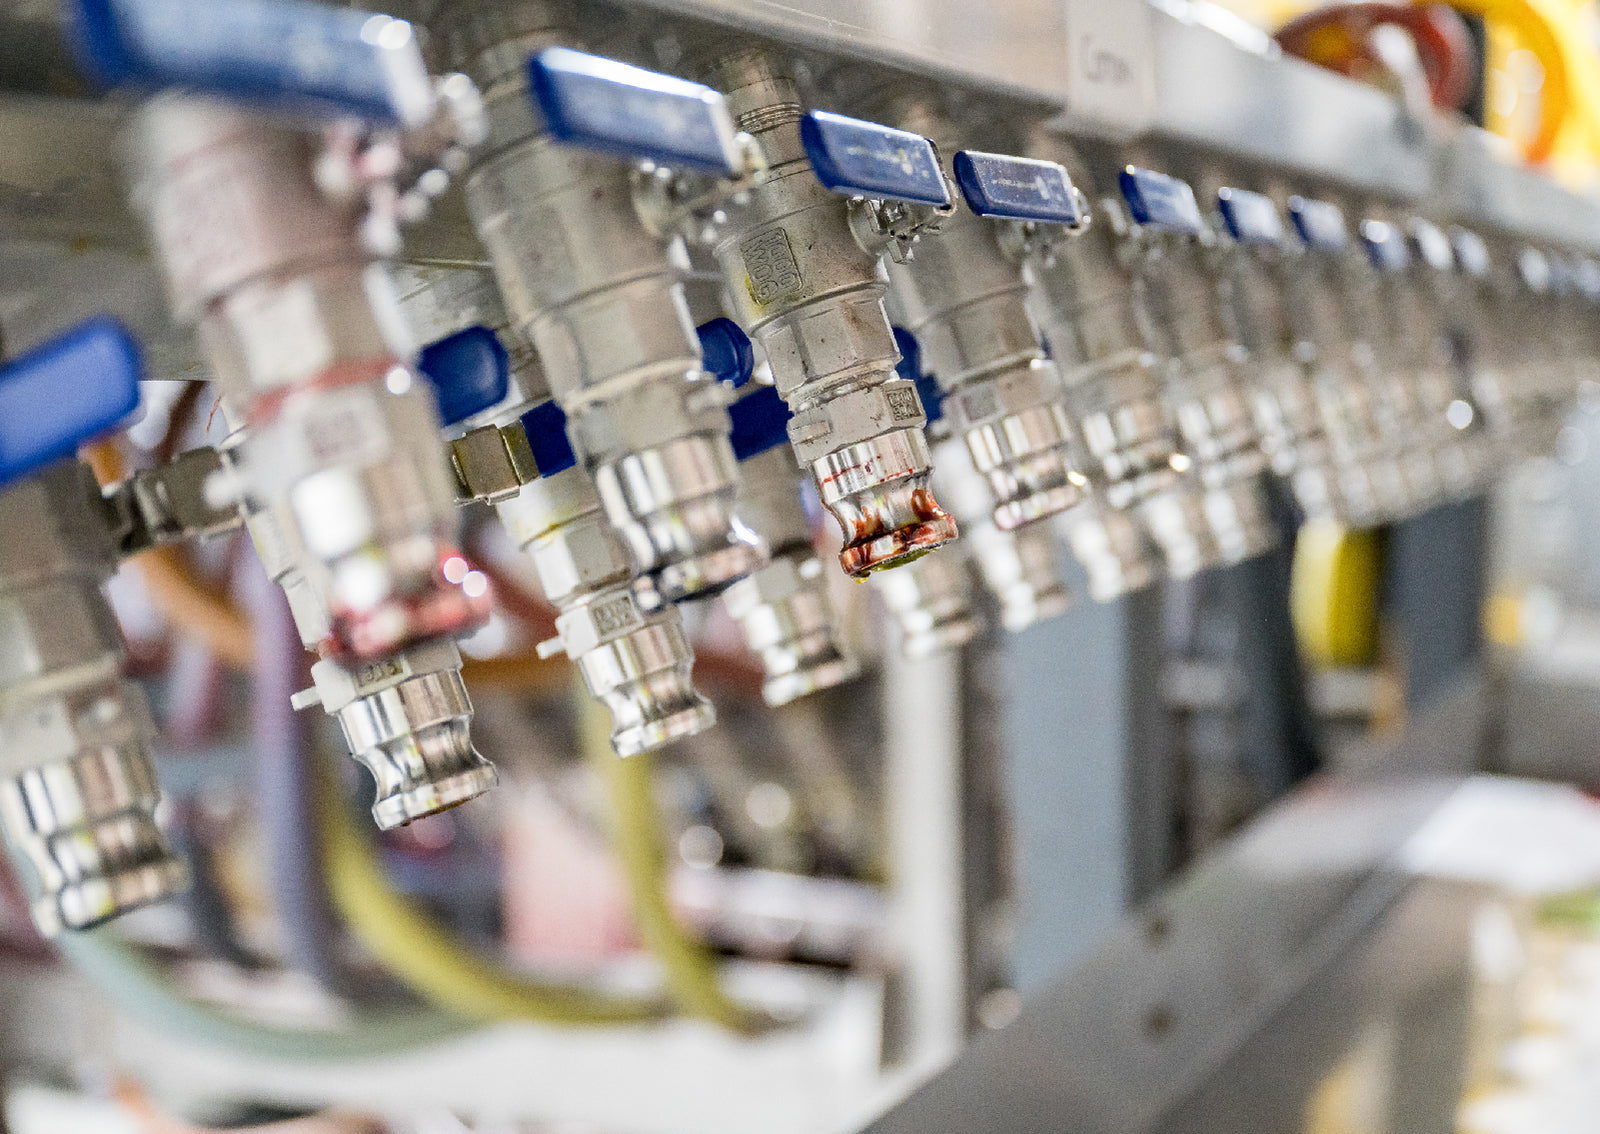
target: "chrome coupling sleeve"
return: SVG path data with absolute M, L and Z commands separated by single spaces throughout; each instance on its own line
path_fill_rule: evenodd
M 277 516 L 297 562 L 325 596 L 331 612 L 329 651 L 355 663 L 380 660 L 415 643 L 458 635 L 488 616 L 487 597 L 466 595 L 440 572 L 454 551 L 458 526 L 451 473 L 438 441 L 440 422 L 433 396 L 409 362 L 413 352 L 389 280 L 362 238 L 363 211 L 355 202 L 325 192 L 315 179 L 319 156 L 311 137 L 231 106 L 182 97 L 161 97 L 142 108 L 133 131 L 136 203 L 147 221 L 180 321 L 198 323 L 208 360 L 237 419 L 251 426 L 236 461 L 244 496 Z
M 552 137 L 529 97 L 526 57 L 531 47 L 549 45 L 560 33 L 534 7 L 501 4 L 503 19 L 476 24 L 476 39 L 456 34 L 458 58 L 484 75 L 492 132 L 489 144 L 463 183 L 475 231 L 489 254 L 514 333 L 537 349 L 552 395 L 565 413 L 572 446 L 598 492 L 607 517 L 663 599 L 675 602 L 716 593 L 764 564 L 768 551 L 734 514 L 738 477 L 722 389 L 705 366 L 682 286 L 687 262 L 680 237 L 645 223 L 636 169 L 625 160 L 563 144 Z M 481 41 L 498 30 L 520 32 L 496 44 Z
M 773 707 L 856 678 L 861 666 L 836 635 L 837 615 L 829 593 L 825 568 L 812 547 L 811 526 L 799 492 L 798 473 L 788 446 L 779 446 L 745 459 L 741 465 L 743 485 L 740 501 L 740 513 L 774 550 L 771 563 L 729 589 L 724 596 L 725 609 L 741 624 L 748 646 L 761 658 L 765 672 L 762 697 Z
M 997 527 L 1005 531 L 1064 511 L 1082 499 L 1081 476 L 1074 467 L 1073 426 L 1065 403 L 1066 389 L 1054 363 L 1046 357 L 1026 305 L 1029 289 L 1019 267 L 999 249 L 994 224 L 963 210 L 943 224 L 937 237 L 922 243 L 911 260 L 890 266 L 890 278 L 907 327 L 921 344 L 927 369 L 938 378 L 949 429 L 963 438 L 972 463 L 988 482 L 994 500 L 989 510 Z
M 909 561 L 957 537 L 956 524 L 937 501 L 928 483 L 933 464 L 923 432 L 926 418 L 914 384 L 895 376 L 898 354 L 884 304 L 886 286 L 879 269 L 879 255 L 857 237 L 862 205 L 827 189 L 815 175 L 800 138 L 801 109 L 795 84 L 763 52 L 750 50 L 720 61 L 709 81 L 725 92 L 740 128 L 755 137 L 768 165 L 768 176 L 727 208 L 715 249 L 736 319 L 764 349 L 778 391 L 794 413 L 788 431 L 798 462 L 815 480 L 822 504 L 838 520 L 846 543 L 839 561 L 847 574 L 856 578 Z
M 500 518 L 518 544 L 531 556 L 547 598 L 558 607 L 557 639 L 547 645 L 549 653 L 564 652 L 577 664 L 591 693 L 605 704 L 613 720 L 612 744 L 620 756 L 636 755 L 704 730 L 715 724 L 715 710 L 692 683 L 693 652 L 677 608 L 660 601 L 644 580 L 637 580 L 628 545 L 609 524 L 594 486 L 582 467 L 572 467 L 524 485 L 517 495 L 496 505 Z
M 153 815 L 161 796 L 149 753 L 156 733 L 141 689 L 119 676 L 123 660 L 119 628 L 101 586 L 115 569 L 117 558 L 93 474 L 80 462 L 63 460 L 0 493 L 0 588 L 0 827 L 28 866 L 33 917 L 44 934 L 89 928 L 128 911 L 175 896 L 188 886 L 187 867 L 170 850 Z

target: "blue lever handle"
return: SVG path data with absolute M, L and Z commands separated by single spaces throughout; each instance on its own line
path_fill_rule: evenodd
M 730 439 L 735 456 L 740 462 L 788 443 L 787 427 L 793 413 L 773 386 L 759 385 L 730 407 L 729 412 L 732 423 Z
M 1517 274 L 1524 286 L 1537 293 L 1543 293 L 1549 290 L 1551 285 L 1551 271 L 1549 259 L 1538 249 L 1531 246 L 1524 246 L 1519 252 L 1517 258 Z
M 975 214 L 1002 219 L 1051 223 L 1080 227 L 1084 222 L 1084 212 L 1066 169 L 1058 163 L 1021 157 L 962 150 L 953 155 L 952 166 L 956 181 L 968 205 Z
M 1263 194 L 1235 188 L 1224 188 L 1218 191 L 1218 207 L 1230 236 L 1240 244 L 1274 247 L 1281 246 L 1284 234 L 1281 216 L 1275 202 Z
M 699 326 L 696 330 L 702 349 L 705 368 L 718 379 L 729 383 L 735 388 L 743 387 L 751 378 L 754 368 L 754 351 L 749 337 L 737 323 L 725 317 L 717 317 Z
M 433 89 L 411 26 L 407 22 L 363 11 L 298 0 L 67 0 L 71 35 L 81 63 L 93 79 L 106 86 L 145 89 L 178 88 L 294 110 L 414 126 L 429 120 L 434 104 Z
M 1128 165 L 1119 174 L 1119 184 L 1135 223 L 1158 231 L 1181 235 L 1198 235 L 1204 230 L 1204 222 L 1191 186 L 1183 180 L 1156 171 Z
M 81 444 L 119 423 L 137 408 L 143 368 L 141 352 L 134 338 L 115 320 L 102 317 L 88 321 L 6 365 L 0 372 L 0 483 L 9 482 L 74 453 Z
M 578 462 L 566 432 L 566 414 L 554 400 L 542 403 L 525 413 L 521 419 L 538 471 L 542 477 L 549 477 L 574 467 Z
M 942 418 L 942 405 L 944 397 L 935 377 L 923 370 L 920 344 L 913 334 L 901 327 L 895 325 L 892 329 L 895 342 L 901 357 L 895 368 L 898 377 L 915 383 L 929 426 Z
M 647 160 L 722 177 L 735 176 L 744 164 L 735 141 L 736 129 L 722 95 L 708 86 L 557 46 L 538 53 L 529 62 L 530 89 L 550 133 L 560 141 L 632 160 Z
M 1451 238 L 1452 249 L 1456 265 L 1461 272 L 1471 277 L 1482 278 L 1488 275 L 1491 265 L 1491 258 L 1486 242 L 1478 233 L 1462 228 L 1457 228 L 1452 231 Z
M 1378 271 L 1386 273 L 1403 270 L 1409 265 L 1410 255 L 1403 236 L 1398 228 L 1385 222 L 1369 219 L 1360 224 L 1360 233 L 1371 263 Z
M 1449 237 L 1435 224 L 1422 218 L 1412 218 L 1407 225 L 1407 235 L 1410 248 L 1416 259 L 1435 271 L 1446 272 L 1452 271 L 1455 266 L 1453 249 Z
M 498 404 L 506 398 L 509 389 L 510 363 L 508 354 L 493 331 L 483 326 L 472 326 L 423 348 L 419 358 L 419 369 L 434 385 L 443 424 L 453 425 Z
M 1343 211 L 1331 202 L 1294 196 L 1289 199 L 1288 205 L 1292 224 L 1305 247 L 1318 252 L 1340 252 L 1348 245 L 1348 232 Z
M 806 113 L 800 122 L 802 143 L 816 176 L 827 189 L 844 195 L 896 200 L 944 207 L 952 202 L 933 144 L 921 135 L 824 111 Z

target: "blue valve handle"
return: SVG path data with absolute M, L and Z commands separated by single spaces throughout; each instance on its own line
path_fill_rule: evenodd
M 789 440 L 787 430 L 792 413 L 774 386 L 758 385 L 729 408 L 732 425 L 730 439 L 736 460 L 743 461 L 782 445 L 787 445 Z
M 901 327 L 895 325 L 892 329 L 895 342 L 901 357 L 895 368 L 898 378 L 911 381 L 915 384 L 929 426 L 942 418 L 942 407 L 944 396 L 934 376 L 923 370 L 920 344 L 913 334 Z
M 1537 293 L 1544 293 L 1551 288 L 1551 273 L 1550 262 L 1543 252 L 1531 246 L 1525 246 L 1518 252 L 1517 263 L 1517 274 L 1524 286 Z
M 1407 235 L 1410 248 L 1417 260 L 1435 271 L 1448 272 L 1454 269 L 1454 255 L 1449 237 L 1435 224 L 1422 218 L 1412 218 L 1407 225 Z
M 976 215 L 1010 220 L 1043 222 L 1081 228 L 1085 219 L 1079 198 L 1064 167 L 1055 162 L 967 150 L 954 154 L 952 165 L 955 179 L 969 207 Z
M 559 141 L 633 160 L 644 160 L 721 177 L 736 177 L 744 164 L 736 140 L 736 128 L 722 95 L 708 86 L 557 46 L 536 54 L 529 62 L 530 87 L 536 108 L 543 116 L 550 134 Z
M 1363 221 L 1360 226 L 1361 238 L 1373 267 L 1384 273 L 1397 272 L 1405 269 L 1410 264 L 1410 255 L 1403 236 L 1399 229 L 1385 222 L 1369 219 Z
M 721 381 L 727 382 L 735 388 L 741 388 L 751 379 L 754 368 L 754 350 L 748 335 L 732 320 L 725 317 L 717 317 L 697 327 L 697 333 L 702 349 L 705 368 Z
M 1463 274 L 1475 278 L 1484 278 L 1490 273 L 1491 257 L 1486 243 L 1478 233 L 1466 229 L 1456 228 L 1451 235 L 1452 250 L 1456 266 Z
M 541 477 L 548 477 L 575 467 L 578 460 L 566 433 L 566 414 L 553 399 L 534 407 L 522 416 L 521 423 L 527 436 L 537 469 Z
M 1291 221 L 1303 245 L 1310 250 L 1321 252 L 1341 252 L 1348 246 L 1348 232 L 1343 211 L 1331 202 L 1294 196 L 1288 202 Z
M 404 21 L 359 10 L 297 0 L 67 0 L 70 33 L 81 64 L 94 80 L 105 86 L 150 90 L 176 88 L 321 115 L 348 116 L 409 127 L 426 123 L 434 109 L 433 89 L 411 26 Z
M 510 360 L 506 350 L 492 330 L 482 326 L 472 326 L 423 348 L 417 367 L 434 386 L 442 420 L 447 427 L 499 404 L 509 392 Z
M 28 475 L 56 460 L 72 455 L 80 445 L 118 424 L 138 407 L 143 365 L 141 351 L 133 337 L 115 319 L 94 318 L 6 365 L 0 372 L 0 484 Z
M 1119 174 L 1119 184 L 1133 221 L 1140 226 L 1175 235 L 1197 236 L 1205 229 L 1204 221 L 1191 186 L 1185 181 L 1156 171 L 1128 165 Z
M 1218 191 L 1218 205 L 1224 224 L 1233 240 L 1241 244 L 1279 248 L 1283 242 L 1284 232 L 1281 215 L 1274 201 L 1263 194 L 1235 188 L 1224 188 Z
M 952 202 L 933 144 L 921 135 L 828 112 L 814 110 L 803 117 L 800 124 L 802 142 L 815 175 L 826 188 L 839 194 L 947 207 Z

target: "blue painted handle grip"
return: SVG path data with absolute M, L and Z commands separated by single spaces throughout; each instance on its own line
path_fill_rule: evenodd
M 0 369 L 0 484 L 25 476 L 58 459 L 72 455 L 81 444 L 117 425 L 137 408 L 143 368 L 141 352 L 134 338 L 115 320 L 97 317 L 19 358 Z
M 413 126 L 429 120 L 434 108 L 433 90 L 410 24 L 374 13 L 298 0 L 67 0 L 71 36 L 80 60 L 91 77 L 106 87 L 189 90 L 297 111 Z
M 1276 204 L 1267 196 L 1247 190 L 1224 188 L 1218 192 L 1218 204 L 1221 215 L 1231 237 L 1240 244 L 1274 247 L 1281 246 L 1284 234 L 1282 219 Z
M 539 474 L 543 477 L 549 477 L 574 467 L 578 461 L 565 430 L 566 414 L 554 400 L 542 403 L 523 415 L 521 419 Z
M 453 425 L 498 404 L 506 398 L 509 388 L 510 363 L 508 354 L 493 331 L 483 326 L 472 326 L 424 348 L 419 357 L 419 369 L 434 385 L 443 424 Z
M 969 207 L 978 215 L 1012 220 L 1051 223 L 1080 227 L 1084 222 L 1084 214 L 1065 167 L 1053 162 L 966 150 L 954 154 L 952 165 L 956 181 Z
M 1294 196 L 1288 201 L 1291 220 L 1303 244 L 1309 249 L 1322 252 L 1340 252 L 1348 246 L 1348 232 L 1343 211 L 1331 202 Z
M 952 202 L 932 143 L 921 135 L 828 112 L 814 111 L 801 118 L 801 139 L 816 176 L 827 189 L 845 195 L 895 200 L 944 207 Z
M 741 388 L 751 379 L 754 368 L 754 351 L 749 337 L 737 323 L 725 317 L 717 317 L 697 327 L 697 335 L 701 344 L 705 368 L 720 380 L 730 383 L 734 388 Z
M 529 62 L 530 90 L 552 136 L 560 141 L 632 160 L 645 160 L 722 177 L 735 176 L 743 166 L 734 124 L 721 95 L 710 87 L 592 55 L 557 47 L 540 52 Z
M 1410 255 L 1403 236 L 1399 229 L 1385 222 L 1370 219 L 1362 222 L 1360 229 L 1361 237 L 1373 267 L 1384 273 L 1401 271 L 1410 264 Z
M 1177 235 L 1198 235 L 1204 230 L 1204 222 L 1191 186 L 1183 180 L 1152 170 L 1127 165 L 1119 174 L 1119 184 L 1134 222 L 1142 226 Z
M 735 456 L 740 462 L 789 442 L 787 427 L 792 415 L 790 410 L 773 386 L 759 385 L 731 406 L 729 412 L 732 423 L 730 439 Z

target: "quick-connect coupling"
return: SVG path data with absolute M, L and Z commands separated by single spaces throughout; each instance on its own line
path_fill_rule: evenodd
M 1090 597 L 1097 602 L 1108 602 L 1143 589 L 1160 578 L 1161 568 L 1149 538 L 1135 518 L 1123 510 L 1109 505 L 1099 492 L 1091 492 L 1085 502 L 1056 522 L 1074 555 L 1086 572 Z
M 381 829 L 390 829 L 453 807 L 488 791 L 497 784 L 496 768 L 473 748 L 470 732 L 473 709 L 461 677 L 462 659 L 452 641 L 439 639 L 362 664 L 327 656 L 310 667 L 314 685 L 292 699 L 297 709 L 318 705 L 337 720 L 352 755 L 369 770 L 377 786 L 372 816 Z M 329 639 L 332 621 L 330 606 L 315 577 L 302 570 L 274 512 L 262 511 L 247 514 L 246 524 L 269 577 L 285 591 L 301 641 L 310 649 Z M 447 568 L 467 588 L 476 590 L 488 584 L 459 558 Z
M 1158 353 L 1166 360 L 1165 390 L 1190 469 L 1189 480 L 1198 482 L 1220 563 L 1235 563 L 1263 553 L 1276 543 L 1277 529 L 1269 522 L 1258 478 L 1266 466 L 1244 368 L 1247 355 L 1233 334 L 1215 282 L 1202 256 L 1217 237 L 1204 219 L 1189 183 L 1156 171 L 1129 166 L 1118 177 L 1128 217 L 1124 237 L 1135 272 L 1136 296 Z
M 897 627 L 902 655 L 914 660 L 942 650 L 959 648 L 971 642 L 983 630 L 983 620 L 973 603 L 973 581 L 965 562 L 965 545 L 942 556 L 929 556 L 896 570 L 872 576 L 871 582 Z
M 461 656 L 452 642 L 429 644 L 352 672 L 327 659 L 312 666 L 314 689 L 296 699 L 297 708 L 315 701 L 337 719 L 352 755 L 370 771 L 377 787 L 371 814 L 380 829 L 392 829 L 451 808 L 487 792 L 497 784 L 497 771 L 473 746 L 470 731 L 473 709 L 461 676 Z
M 156 733 L 142 691 L 121 678 L 121 637 L 112 611 L 100 587 L 115 569 L 117 559 L 97 485 L 87 466 L 65 459 L 0 492 L 0 696 L 0 827 L 29 868 L 34 919 L 45 934 L 88 928 L 133 909 L 172 897 L 187 887 L 187 868 L 169 849 L 153 815 L 161 797 L 148 751 Z
M 551 393 L 565 413 L 571 443 L 613 526 L 663 599 L 674 602 L 717 593 L 766 562 L 766 548 L 736 517 L 737 476 L 723 391 L 706 366 L 682 290 L 686 260 L 679 235 L 647 223 L 648 208 L 635 165 L 616 152 L 585 148 L 586 139 L 564 128 L 567 86 L 562 80 L 595 58 L 548 46 L 561 34 L 554 26 L 539 27 L 542 5 L 490 5 L 505 18 L 455 23 L 455 62 L 475 71 L 485 84 L 492 138 L 463 184 L 473 225 L 489 256 L 515 334 L 536 347 Z M 629 97 L 635 112 L 669 95 L 647 86 L 602 82 L 583 86 L 582 98 Z M 550 79 L 530 90 L 530 68 Z
M 840 187 L 839 169 L 815 169 L 802 138 L 802 113 L 795 84 L 760 50 L 725 57 L 712 69 L 711 84 L 725 91 L 740 128 L 754 137 L 768 165 L 767 177 L 728 207 L 715 249 L 736 318 L 765 351 L 777 390 L 794 413 L 788 431 L 798 463 L 814 478 L 822 503 L 838 520 L 845 539 L 840 565 L 854 578 L 910 561 L 956 537 L 956 526 L 928 487 L 932 461 L 922 430 L 926 420 L 915 386 L 894 374 L 898 354 L 883 303 L 885 286 L 878 269 L 879 256 L 914 238 L 918 205 L 873 206 L 870 191 L 853 199 L 822 183 L 823 174 Z M 948 193 L 926 140 L 892 131 L 926 150 L 931 183 L 948 209 Z
M 565 652 L 577 665 L 591 693 L 605 704 L 613 720 L 612 743 L 619 756 L 635 755 L 707 729 L 715 723 L 715 710 L 692 683 L 693 652 L 677 608 L 660 600 L 646 580 L 637 578 L 629 547 L 608 522 L 595 487 L 583 469 L 574 464 L 524 485 L 518 494 L 497 504 L 499 516 L 515 540 L 532 558 L 547 598 L 558 607 L 556 651 Z
M 742 459 L 741 515 L 774 549 L 771 563 L 729 589 L 723 597 L 728 612 L 741 623 L 748 646 L 761 658 L 766 676 L 763 686 L 763 699 L 773 707 L 853 679 L 859 674 L 859 662 L 841 645 L 836 632 L 837 617 L 829 595 L 825 567 L 813 549 L 811 527 L 799 490 L 797 467 L 781 432 L 787 412 L 769 414 L 776 424 L 776 442 Z M 750 395 L 783 407 L 768 386 Z M 735 428 L 736 450 L 742 432 Z
M 1034 523 L 1011 529 L 1000 528 L 989 514 L 992 504 L 984 477 L 974 468 L 958 439 L 937 443 L 935 484 L 962 526 L 965 544 L 978 576 L 999 607 L 1001 626 L 1014 633 L 1067 612 L 1073 601 L 1055 531 L 1049 523 Z M 948 397 L 941 402 L 946 410 L 950 404 Z
M 315 179 L 319 158 L 313 138 L 233 107 L 187 98 L 162 97 L 142 108 L 131 138 L 137 174 L 135 200 L 147 220 L 180 321 L 199 323 L 202 345 L 230 408 L 251 428 L 235 461 L 244 495 L 276 516 L 296 562 L 328 602 L 331 616 L 326 650 L 352 663 L 381 660 L 411 645 L 464 633 L 488 616 L 487 596 L 469 596 L 442 575 L 442 564 L 453 556 L 458 526 L 452 480 L 438 441 L 440 423 L 433 397 L 409 362 L 413 348 L 397 310 L 392 286 L 363 238 L 364 209 L 355 201 L 326 194 Z
M 963 205 L 941 225 L 937 239 L 921 242 L 914 257 L 888 265 L 895 309 L 921 346 L 923 360 L 942 393 L 946 427 L 964 440 L 971 462 L 990 484 L 993 524 L 1003 532 L 1062 512 L 1082 500 L 1085 478 L 1075 467 L 1075 432 L 1067 406 L 1065 385 L 1026 306 L 1030 288 L 1023 265 L 1032 255 L 1053 256 L 1055 246 L 1089 224 L 1081 199 L 1063 167 L 1051 162 L 954 148 L 952 124 L 925 104 L 900 108 L 896 120 L 944 144 Z

